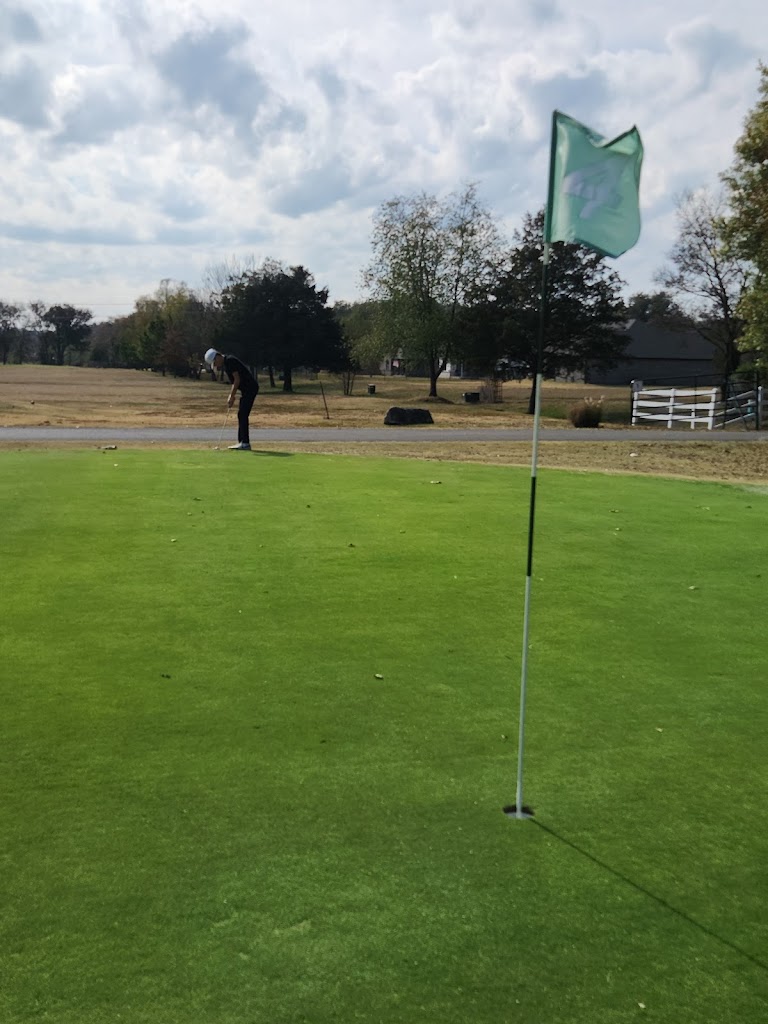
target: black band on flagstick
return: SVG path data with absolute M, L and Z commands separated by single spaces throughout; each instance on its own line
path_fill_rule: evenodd
M 528 541 L 527 566 L 526 575 L 528 579 L 532 576 L 533 560 L 533 549 L 535 518 L 536 489 L 537 483 L 537 477 L 532 475 L 531 482 L 529 512 Z

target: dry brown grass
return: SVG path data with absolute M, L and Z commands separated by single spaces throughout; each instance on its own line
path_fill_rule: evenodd
M 0 425 L 222 427 L 228 387 L 208 381 L 181 380 L 140 371 L 30 366 L 0 366 Z M 427 459 L 433 461 L 468 461 L 507 465 L 527 465 L 530 460 L 530 443 L 493 441 L 352 443 L 335 440 L 333 427 L 381 427 L 386 409 L 393 404 L 423 405 L 427 388 L 425 380 L 358 377 L 353 397 L 344 397 L 337 379 L 322 377 L 331 419 L 326 419 L 319 381 L 298 380 L 294 396 L 263 386 L 252 416 L 252 427 L 328 427 L 328 441 L 263 443 L 254 432 L 254 446 L 260 449 Z M 710 441 L 703 438 L 686 442 L 611 442 L 545 441 L 540 446 L 541 467 L 658 475 L 762 484 L 768 482 L 768 444 Z M 439 390 L 445 400 L 428 404 L 438 428 L 500 428 L 531 427 L 531 418 L 525 414 L 530 384 L 506 383 L 502 405 L 469 405 L 462 402 L 462 392 L 479 389 L 480 381 L 442 381 Z M 546 382 L 542 399 L 545 416 L 543 422 L 546 427 L 568 427 L 567 410 L 582 397 L 603 397 L 608 421 L 628 415 L 628 390 Z M 376 384 L 376 396 L 365 394 L 369 383 Z M 138 446 L 132 442 L 121 442 L 121 447 Z M 190 447 L 178 442 L 167 447 Z M 28 446 L 13 442 L 15 448 Z
M 0 426 L 40 425 L 129 427 L 142 425 L 203 427 L 221 425 L 228 386 L 206 380 L 168 378 L 148 371 L 111 370 L 26 365 L 0 367 Z M 426 380 L 385 377 L 358 377 L 352 397 L 344 397 L 338 380 L 324 375 L 320 381 L 295 380 L 295 395 L 271 389 L 264 381 L 250 421 L 256 427 L 382 427 L 386 409 L 393 405 L 424 405 L 428 388 Z M 465 404 L 461 394 L 480 389 L 481 381 L 447 380 L 439 384 L 441 400 L 428 402 L 437 427 L 530 427 L 526 413 L 530 384 L 511 382 L 504 385 L 503 404 Z M 602 389 L 586 385 L 546 383 L 543 395 L 544 420 L 547 427 L 570 426 L 566 419 L 569 407 L 583 397 L 604 395 L 607 418 L 628 413 L 628 389 Z M 320 383 L 324 389 L 330 419 L 326 419 Z M 376 395 L 368 396 L 367 385 L 375 384 Z

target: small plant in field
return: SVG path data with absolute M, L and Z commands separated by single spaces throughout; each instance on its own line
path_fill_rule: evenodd
M 576 427 L 598 427 L 601 423 L 603 412 L 603 400 L 602 397 L 598 400 L 590 398 L 584 398 L 573 406 L 569 412 L 569 417 L 572 423 Z

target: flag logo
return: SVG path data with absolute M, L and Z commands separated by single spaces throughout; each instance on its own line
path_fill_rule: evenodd
M 586 168 L 574 171 L 564 177 L 561 190 L 564 195 L 585 200 L 578 216 L 582 219 L 589 219 L 599 214 L 603 208 L 616 209 L 621 203 L 621 194 L 617 187 L 623 168 L 623 163 L 615 160 L 606 160 Z

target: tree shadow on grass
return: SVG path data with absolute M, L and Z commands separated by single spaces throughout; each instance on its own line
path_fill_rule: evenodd
M 719 942 L 746 959 L 762 970 L 768 973 L 768 963 L 758 958 L 730 940 L 715 932 L 640 884 L 631 879 L 569 839 L 561 835 L 538 819 L 532 817 L 532 822 L 548 834 L 635 890 L 654 901 L 660 906 L 674 914 L 703 933 Z

